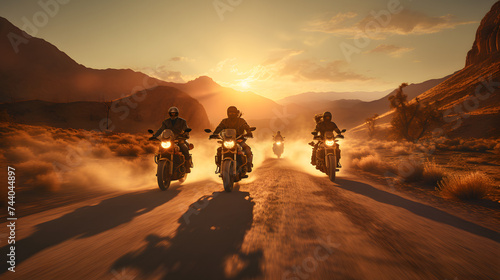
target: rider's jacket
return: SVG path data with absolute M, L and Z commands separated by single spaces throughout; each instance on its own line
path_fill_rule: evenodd
M 186 120 L 183 119 L 179 117 L 175 119 L 168 118 L 163 121 L 162 124 L 161 128 L 154 134 L 154 137 L 158 137 L 165 129 L 170 129 L 174 133 L 176 137 L 183 133 L 188 127 L 187 124 Z
M 340 134 L 341 132 L 335 123 L 331 121 L 327 122 L 328 121 L 320 121 L 316 126 L 315 131 L 318 132 L 319 132 L 319 136 L 323 137 L 325 133 L 326 132 L 331 131 L 331 132 L 335 131 L 336 133 Z
M 217 134 L 221 132 L 224 129 L 235 129 L 237 134 L 237 137 L 246 133 L 250 133 L 251 132 L 250 127 L 247 123 L 243 118 L 237 117 L 239 118 L 226 118 L 221 121 L 221 122 L 214 131 L 213 134 Z

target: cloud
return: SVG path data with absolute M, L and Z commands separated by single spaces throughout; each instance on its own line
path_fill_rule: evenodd
M 355 81 L 367 81 L 373 79 L 346 69 L 347 63 L 339 60 L 331 61 L 326 60 L 308 59 L 299 58 L 305 51 L 298 49 L 275 49 L 269 51 L 268 57 L 260 63 L 244 71 L 238 67 L 238 62 L 236 58 L 225 59 L 219 62 L 211 71 L 218 72 L 232 73 L 234 76 L 234 83 L 228 83 L 223 86 L 232 87 L 239 87 L 243 84 L 248 85 L 265 81 L 272 81 L 285 80 L 290 83 L 290 77 L 293 82 L 310 81 L 336 82 Z
M 456 26 L 474 23 L 476 21 L 460 21 L 450 14 L 442 16 L 430 16 L 420 12 L 407 10 L 406 9 L 396 14 L 389 14 L 386 16 L 375 17 L 376 13 L 367 16 L 360 20 L 354 21 L 351 20 L 358 16 L 354 13 L 338 14 L 329 18 L 310 21 L 304 30 L 314 32 L 319 32 L 328 33 L 339 36 L 349 36 L 354 37 L 357 35 L 364 33 L 373 39 L 383 39 L 391 35 L 417 35 L 437 33 L 443 30 L 456 28 Z
M 170 82 L 181 83 L 185 83 L 185 81 L 181 72 L 179 71 L 174 71 L 170 70 L 164 65 L 160 65 L 153 68 L 146 68 L 138 69 L 142 72 L 152 77 L 165 81 Z
M 394 45 L 380 44 L 382 45 L 379 45 L 373 49 L 366 52 L 367 53 L 381 53 L 386 54 L 393 57 L 398 57 L 402 56 L 402 54 L 412 51 L 414 48 L 403 47 Z
M 289 59 L 292 57 L 302 54 L 304 52 L 303 50 L 285 49 L 278 49 L 271 51 L 268 57 L 262 64 L 263 65 L 273 65 Z
M 348 23 L 348 22 L 359 15 L 353 12 L 349 12 L 347 13 L 339 13 L 333 16 L 328 14 L 319 18 L 309 21 L 306 28 L 304 28 L 305 31 L 318 32 L 328 33 L 347 34 L 351 34 L 353 25 Z
M 174 57 L 170 58 L 170 61 L 177 62 L 183 61 L 190 62 L 194 62 L 195 60 L 191 58 L 183 57 L 175 56 L 177 57 Z
M 342 82 L 347 81 L 366 81 L 372 79 L 372 78 L 344 69 L 347 64 L 345 61 L 338 60 L 329 62 L 322 63 L 307 59 L 294 60 L 294 59 L 286 61 L 283 68 L 278 73 L 279 76 L 293 76 L 295 81 L 301 81 L 305 80 L 314 81 Z

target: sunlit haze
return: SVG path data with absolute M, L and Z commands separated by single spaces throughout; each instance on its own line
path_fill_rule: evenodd
M 475 32 L 481 19 L 495 1 L 491 0 L 429 1 L 392 0 L 362 1 L 342 0 L 308 1 L 227 1 L 223 0 L 163 1 L 73 0 L 59 6 L 55 15 L 48 18 L 47 24 L 31 30 L 25 20 L 34 23 L 36 13 L 44 10 L 38 1 L 8 0 L 0 2 L 0 15 L 31 34 L 52 43 L 79 63 L 91 68 L 130 68 L 168 81 L 186 82 L 202 75 L 209 76 L 222 85 L 244 91 L 251 91 L 275 100 L 291 95 L 311 91 L 380 91 L 394 88 L 402 82 L 419 82 L 448 75 L 463 67 L 465 55 L 472 45 Z

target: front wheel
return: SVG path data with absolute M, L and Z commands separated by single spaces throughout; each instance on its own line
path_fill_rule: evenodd
M 234 178 L 233 172 L 234 164 L 232 160 L 228 159 L 227 159 L 223 161 L 222 166 L 222 176 L 224 189 L 226 192 L 230 192 L 233 190 Z
M 327 173 L 329 177 L 330 181 L 334 182 L 335 181 L 336 173 L 336 160 L 335 155 L 328 155 L 327 158 L 327 165 L 328 163 Z
M 181 184 L 184 183 L 187 178 L 187 175 L 189 174 L 185 173 L 184 173 L 183 177 L 178 180 Z
M 169 188 L 171 181 L 171 174 L 169 174 L 170 170 L 170 165 L 171 163 L 165 160 L 162 160 L 158 162 L 157 169 L 157 180 L 159 188 L 163 191 L 167 190 Z

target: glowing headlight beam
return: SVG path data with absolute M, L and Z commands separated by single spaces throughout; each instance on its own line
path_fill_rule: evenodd
M 166 149 L 170 148 L 172 144 L 171 143 L 170 141 L 165 141 L 167 142 L 162 142 L 161 144 L 162 148 Z
M 231 140 L 232 141 L 225 141 L 224 143 L 224 147 L 228 149 L 232 149 L 234 147 L 235 143 L 235 142 Z
M 281 145 L 281 142 L 279 141 L 275 143 L 278 145 Z
M 327 146 L 333 146 L 335 142 L 333 141 L 335 140 L 326 140 L 325 143 Z

